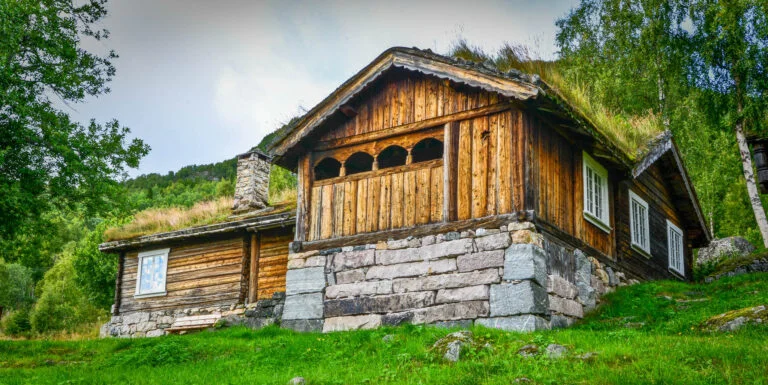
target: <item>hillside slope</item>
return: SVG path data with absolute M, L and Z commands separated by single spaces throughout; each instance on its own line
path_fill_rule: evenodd
M 768 382 L 768 328 L 765 324 L 748 326 L 734 333 L 706 332 L 700 327 L 709 318 L 725 311 L 768 303 L 768 275 L 761 273 L 723 279 L 711 284 L 689 284 L 678 282 L 650 282 L 620 289 L 606 297 L 606 303 L 582 323 L 572 329 L 522 334 L 479 328 L 473 329 L 475 344 L 463 350 L 458 363 L 447 362 L 432 345 L 452 331 L 433 327 L 415 326 L 330 334 L 299 334 L 270 327 L 257 331 L 235 328 L 189 335 L 137 340 L 98 340 L 67 342 L 31 341 L 0 341 L 0 384 L 111 383 L 161 384 L 170 381 L 174 383 L 285 384 L 295 376 L 304 376 L 309 384 L 498 384 L 521 383 L 538 384 L 565 383 L 615 384 L 679 383 L 692 384 L 760 384 Z M 569 349 L 562 359 L 549 359 L 543 353 L 526 359 L 517 353 L 522 346 L 533 344 L 542 349 L 553 342 Z

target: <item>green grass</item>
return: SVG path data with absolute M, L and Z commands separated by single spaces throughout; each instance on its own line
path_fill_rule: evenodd
M 651 282 L 621 289 L 607 296 L 605 305 L 572 329 L 523 334 L 478 328 L 473 329 L 479 347 L 490 342 L 492 349 L 479 348 L 466 353 L 458 363 L 447 363 L 431 347 L 438 339 L 451 331 L 432 327 L 414 326 L 332 334 L 300 334 L 274 328 L 255 331 L 239 328 L 189 335 L 134 340 L 36 341 L 0 341 L 0 384 L 91 384 L 114 383 L 156 384 L 167 383 L 196 384 L 286 384 L 293 376 L 303 376 L 312 384 L 509 384 L 524 376 L 537 384 L 658 384 L 671 383 L 714 384 L 768 384 L 768 326 L 751 326 L 734 333 L 725 334 L 704 332 L 699 328 L 708 318 L 726 311 L 768 303 L 768 274 L 751 274 L 719 280 L 709 285 L 672 282 Z M 522 358 L 515 352 L 529 342 L 544 346 L 553 342 L 569 347 L 568 358 L 554 361 L 544 357 Z M 597 352 L 597 356 L 587 361 L 575 357 L 586 352 Z M 382 340 L 387 333 L 395 336 L 389 343 Z

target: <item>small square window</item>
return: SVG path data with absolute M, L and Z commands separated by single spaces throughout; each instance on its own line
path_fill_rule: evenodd
M 606 169 L 585 152 L 583 152 L 583 159 L 584 211 L 584 218 L 604 231 L 611 233 L 608 193 L 608 174 Z
M 669 268 L 684 276 L 684 258 L 683 237 L 683 233 L 681 229 L 668 220 L 667 219 L 668 239 L 668 248 Z
M 650 257 L 649 224 L 649 220 L 648 215 L 649 211 L 647 202 L 641 198 L 631 190 L 629 190 L 629 200 L 631 240 L 632 247 L 640 251 Z
M 169 249 L 156 250 L 138 253 L 138 270 L 135 297 L 148 296 L 158 296 L 166 294 L 166 282 L 167 264 Z

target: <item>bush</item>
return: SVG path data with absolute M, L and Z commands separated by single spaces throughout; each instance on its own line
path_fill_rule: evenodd
M 25 309 L 18 310 L 7 312 L 0 322 L 0 326 L 4 334 L 12 336 L 19 336 L 27 333 L 31 331 L 31 325 L 29 319 L 29 312 Z
M 26 308 L 33 300 L 32 291 L 34 284 L 31 269 L 16 263 L 10 264 L 5 262 L 0 257 L 0 308 L 9 309 L 15 309 Z

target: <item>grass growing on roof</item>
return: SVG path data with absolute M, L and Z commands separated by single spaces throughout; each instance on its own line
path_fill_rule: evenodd
M 711 284 L 694 284 L 666 281 L 645 283 L 619 289 L 605 298 L 608 302 L 575 328 L 523 334 L 473 327 L 477 347 L 464 352 L 458 363 L 447 363 L 432 347 L 435 342 L 453 330 L 416 326 L 326 334 L 310 333 L 302 334 L 271 327 L 256 331 L 238 328 L 180 336 L 171 336 L 149 339 L 117 339 L 74 341 L 0 341 L 0 384 L 114 383 L 139 384 L 185 383 L 190 384 L 286 384 L 292 377 L 303 376 L 309 384 L 499 384 L 521 383 L 542 384 L 646 384 L 650 383 L 689 384 L 768 383 L 768 326 L 751 325 L 735 333 L 714 333 L 702 330 L 702 324 L 711 317 L 730 310 L 768 303 L 768 282 L 766 274 L 752 274 L 724 279 Z M 562 360 L 551 360 L 544 357 L 522 358 L 516 352 L 527 343 L 545 347 L 551 343 L 563 344 L 570 351 Z M 596 353 L 590 358 L 580 357 L 586 353 Z
M 455 43 L 451 49 L 449 55 L 456 58 L 488 65 L 502 72 L 513 70 L 539 75 L 541 80 L 584 119 L 615 145 L 631 160 L 637 160 L 643 155 L 651 141 L 665 130 L 660 116 L 650 111 L 643 115 L 633 116 L 610 110 L 590 97 L 589 87 L 579 80 L 566 80 L 556 63 L 533 59 L 535 57 L 527 47 L 505 44 L 495 55 L 487 53 L 480 48 L 469 44 L 463 39 Z

